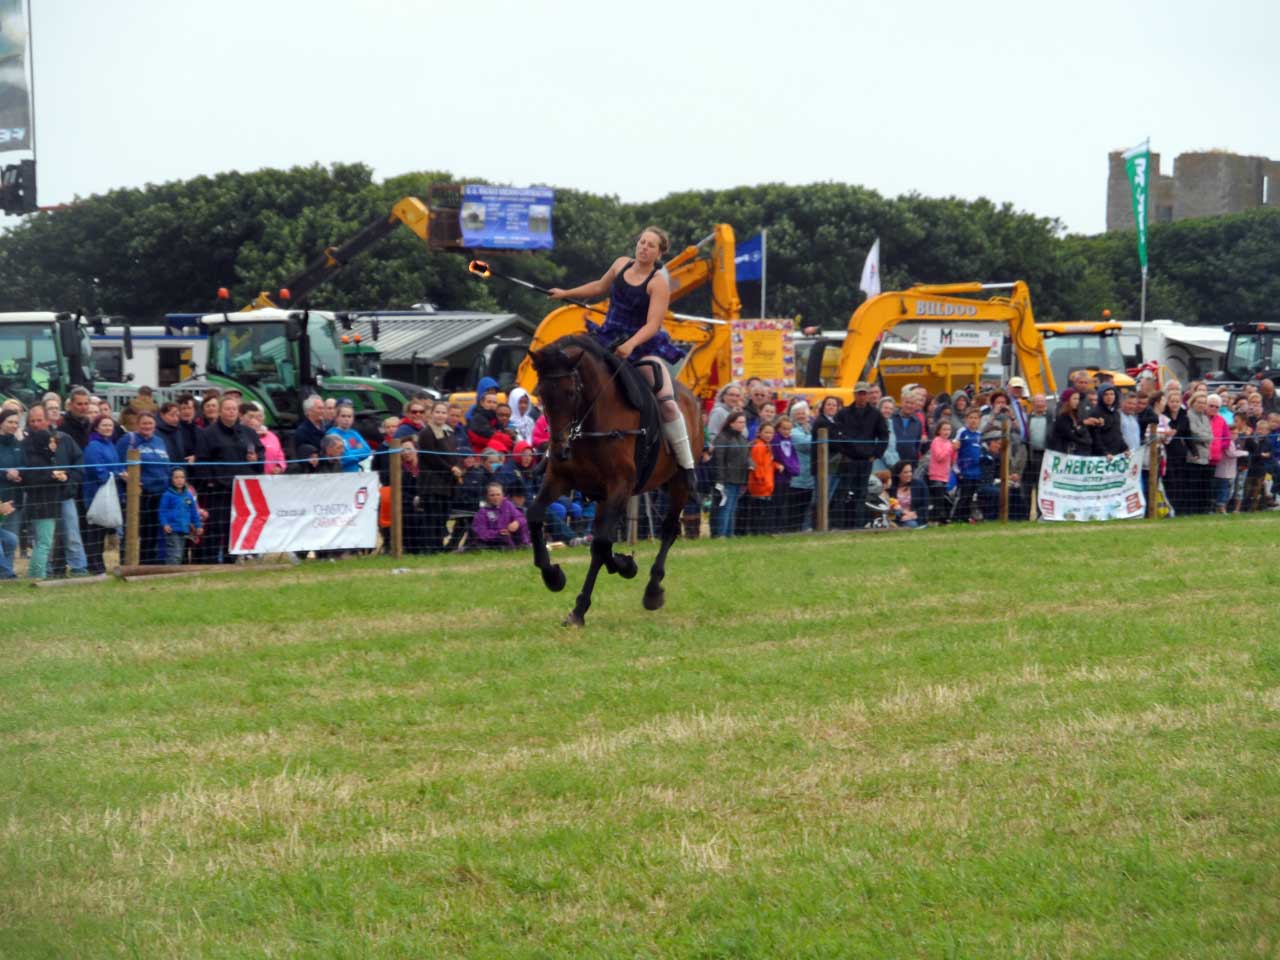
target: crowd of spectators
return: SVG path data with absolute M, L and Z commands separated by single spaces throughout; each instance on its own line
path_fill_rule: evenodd
M 1149 465 L 1151 439 L 1158 445 L 1157 467 L 1163 496 L 1175 514 L 1246 512 L 1274 508 L 1280 477 L 1280 398 L 1270 380 L 1233 389 L 1144 378 L 1130 391 L 1080 372 L 1057 398 L 1029 394 L 1022 378 L 934 397 L 915 385 L 887 398 L 874 383 L 857 383 L 850 405 L 829 395 L 812 411 L 806 401 L 783 402 L 759 381 L 727 385 L 704 417 L 704 452 L 698 471 L 700 490 L 685 512 L 684 535 L 721 537 L 812 530 L 823 497 L 832 528 L 917 527 L 994 519 L 999 511 L 1005 427 L 1009 445 L 1007 496 L 1009 519 L 1034 518 L 1036 488 L 1046 451 L 1106 457 L 1137 453 Z M 83 387 L 26 409 L 11 399 L 0 408 L 0 579 L 16 578 L 15 560 L 25 550 L 32 579 L 102 574 L 107 542 L 119 538 L 123 521 L 125 464 L 133 451 L 140 462 L 140 559 L 143 564 L 228 563 L 233 481 L 237 475 L 377 471 L 382 477 L 384 530 L 390 526 L 391 450 L 399 451 L 403 544 L 409 553 L 528 547 L 529 529 L 524 510 L 539 490 L 550 433 L 533 397 L 517 388 L 503 404 L 495 383 L 487 381 L 469 410 L 422 394 L 381 424 L 381 437 L 370 442 L 356 427 L 354 407 L 348 402 L 309 396 L 288 444 L 265 426 L 263 411 L 233 390 L 157 403 L 146 387 L 118 414 Z M 551 503 L 546 534 L 553 544 L 587 544 L 594 506 L 575 494 Z M 826 436 L 827 488 L 818 490 L 819 439 Z M 648 504 L 644 514 L 661 513 L 660 504 Z

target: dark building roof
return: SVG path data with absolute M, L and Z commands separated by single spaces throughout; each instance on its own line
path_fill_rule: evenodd
M 417 360 L 429 362 L 447 358 L 470 346 L 504 332 L 532 334 L 536 326 L 519 315 L 511 313 L 494 314 L 465 311 L 439 311 L 432 313 L 378 314 L 379 336 L 375 342 L 372 338 L 372 316 L 354 317 L 352 331 L 360 334 L 365 344 L 371 344 L 378 350 L 383 363 L 411 363 L 416 353 Z

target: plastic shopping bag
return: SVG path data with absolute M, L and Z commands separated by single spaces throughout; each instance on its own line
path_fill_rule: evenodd
M 103 483 L 96 493 L 86 514 L 86 518 L 90 524 L 116 530 L 123 525 L 123 517 L 115 482 L 113 478 Z

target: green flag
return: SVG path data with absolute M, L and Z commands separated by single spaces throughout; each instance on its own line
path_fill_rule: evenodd
M 1147 209 L 1149 189 L 1149 168 L 1150 158 L 1149 140 L 1123 153 L 1126 171 L 1131 186 L 1132 198 L 1137 234 L 1138 253 L 1141 266 L 1145 275 L 1147 268 Z

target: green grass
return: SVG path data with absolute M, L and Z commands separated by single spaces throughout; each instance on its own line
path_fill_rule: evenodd
M 559 628 L 585 568 L 584 552 L 568 554 L 569 590 L 548 595 L 525 557 L 478 556 L 393 563 L 376 559 L 257 575 L 0 592 L 0 957 L 88 957 L 1239 957 L 1280 955 L 1280 516 L 1120 525 L 980 527 L 893 534 L 678 544 L 671 557 L 667 609 L 652 615 L 640 609 L 642 582 L 603 578 L 585 631 Z

